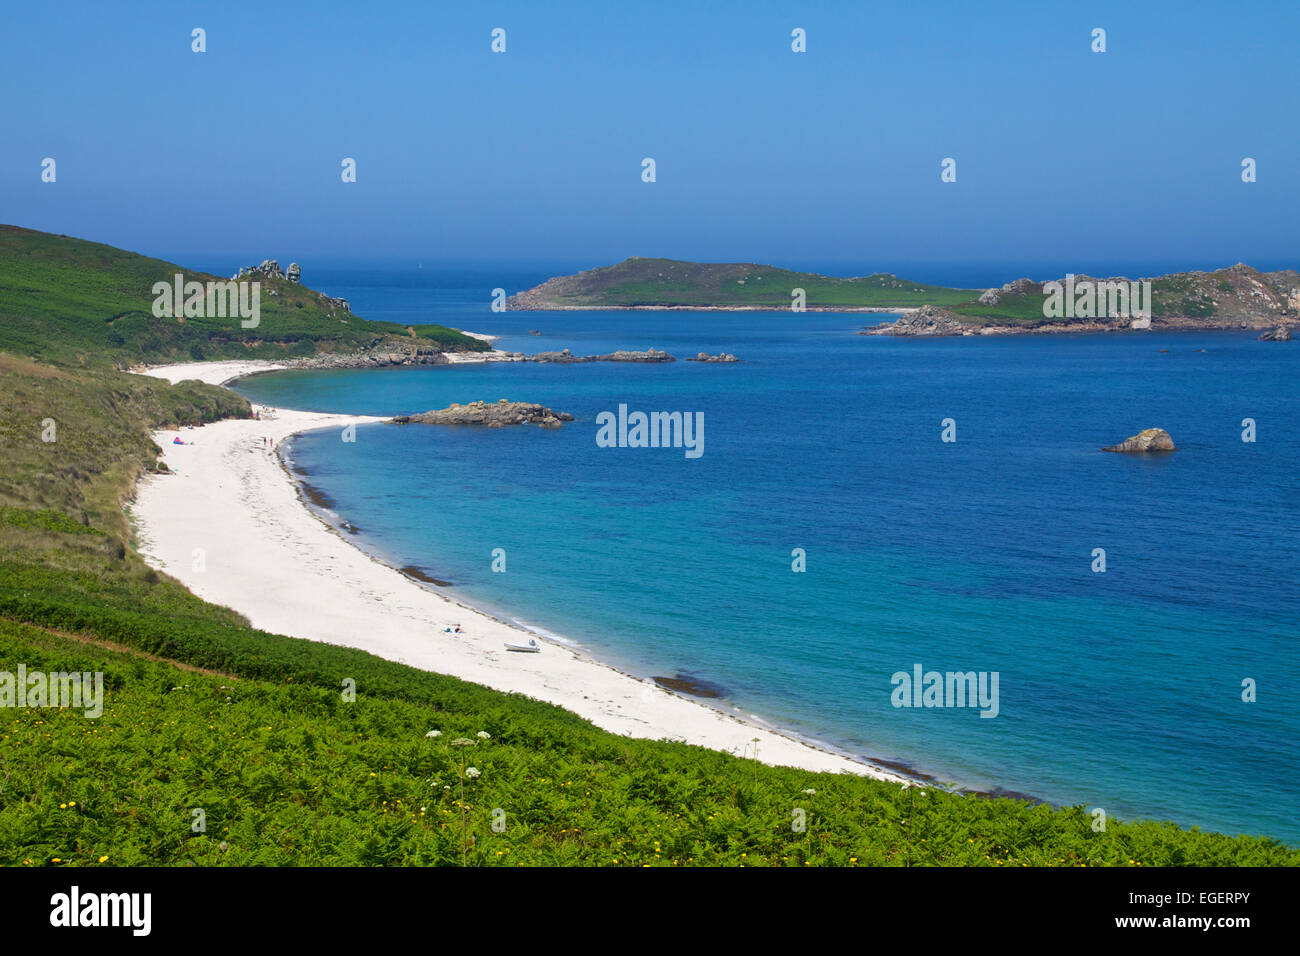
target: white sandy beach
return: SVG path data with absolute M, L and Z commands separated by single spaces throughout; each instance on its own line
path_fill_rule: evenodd
M 148 476 L 140 482 L 133 511 L 144 556 L 205 600 L 238 610 L 257 628 L 286 635 L 359 648 L 385 658 L 560 705 L 615 733 L 637 737 L 679 740 L 741 755 L 756 737 L 761 761 L 819 771 L 843 771 L 902 781 L 896 774 L 842 757 L 740 719 L 611 668 L 562 645 L 544 642 L 539 655 L 506 652 L 503 641 L 527 641 L 531 634 L 443 597 L 366 555 L 309 510 L 267 438 L 276 445 L 297 432 L 372 423 L 381 419 L 276 409 L 261 420 L 231 420 L 191 429 L 159 431 L 154 437 L 172 474 Z M 146 373 L 173 381 L 197 379 L 214 384 L 277 367 L 266 363 L 213 362 L 153 368 Z M 202 549 L 203 570 L 196 570 L 195 549 Z M 443 628 L 457 623 L 464 633 L 446 633 Z M 365 431 L 355 440 L 364 454 Z M 178 433 L 186 445 L 172 444 Z

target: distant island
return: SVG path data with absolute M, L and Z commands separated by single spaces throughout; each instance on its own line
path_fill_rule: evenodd
M 617 264 L 555 278 L 506 299 L 509 310 L 673 309 L 696 310 L 786 310 L 907 313 L 901 319 L 865 329 L 864 334 L 911 335 L 953 335 L 1107 331 L 1149 327 L 1155 329 L 1274 329 L 1300 323 L 1300 274 L 1295 269 L 1263 273 L 1241 263 L 1215 272 L 1189 271 L 1133 282 L 1126 277 L 1098 278 L 1080 275 L 1043 282 L 1025 278 L 991 289 L 964 289 L 922 284 L 882 272 L 862 277 L 836 277 L 747 263 L 695 263 L 668 259 L 632 257 Z M 1053 308 L 1053 301 L 1087 288 L 1123 286 L 1125 290 L 1150 282 L 1143 306 L 1150 315 L 1127 303 L 1117 309 L 1091 309 Z
M 864 277 L 840 278 L 746 263 L 705 264 L 658 258 L 632 257 L 617 264 L 550 279 L 534 288 L 507 298 L 508 310 L 625 309 L 790 309 L 793 289 L 803 288 L 808 310 L 865 311 L 890 311 L 899 308 L 916 308 L 926 304 L 953 306 L 977 297 L 982 290 L 965 290 L 922 284 L 881 273 Z

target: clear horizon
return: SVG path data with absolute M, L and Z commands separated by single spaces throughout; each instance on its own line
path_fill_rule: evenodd
M 1092 3 L 1083 13 L 1012 2 L 971 8 L 941 1 L 919 10 L 865 10 L 846 3 L 779 11 L 725 2 L 700 11 L 682 3 L 615 11 L 590 3 L 544 12 L 519 4 L 362 14 L 338 2 L 298 7 L 140 4 L 124 10 L 73 2 L 16 8 L 1 44 L 0 70 L 11 90 L 0 170 L 7 221 L 169 258 L 197 248 L 228 256 L 391 258 L 607 264 L 632 255 L 799 266 L 859 263 L 884 271 L 907 262 L 1143 262 L 1264 265 L 1288 260 L 1300 211 L 1300 135 L 1291 121 L 1291 45 L 1300 21 L 1297 7 Z M 957 182 L 940 182 L 941 160 L 957 160 Z M 357 182 L 341 182 L 341 160 L 357 161 Z M 790 50 L 795 27 L 807 30 L 807 53 Z M 495 27 L 507 30 L 504 54 L 489 49 Z M 45 157 L 57 160 L 56 182 L 40 181 Z M 1091 51 L 1093 29 L 1106 29 L 1106 53 Z M 195 27 L 206 29 L 206 53 L 190 49 Z M 656 160 L 656 182 L 641 181 L 644 157 Z M 1242 182 L 1241 162 L 1257 162 L 1257 182 Z

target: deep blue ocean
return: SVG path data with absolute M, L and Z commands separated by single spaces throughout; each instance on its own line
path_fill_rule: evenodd
M 395 565 L 417 565 L 460 599 L 581 645 L 589 654 L 642 676 L 683 674 L 718 685 L 728 706 L 852 754 L 898 762 L 943 782 L 1102 808 L 1111 816 L 1150 818 L 1300 842 L 1300 656 L 1296 650 L 1300 584 L 1300 343 L 1262 343 L 1246 332 L 898 340 L 854 334 L 886 316 L 842 314 L 647 312 L 491 313 L 491 288 L 519 291 L 552 274 L 540 269 L 416 268 L 414 263 L 383 268 L 304 270 L 305 283 L 349 300 L 357 315 L 406 323 L 432 322 L 499 335 L 498 348 L 589 353 L 656 346 L 681 357 L 729 350 L 738 365 L 504 364 L 385 370 L 286 372 L 245 379 L 238 388 L 259 403 L 336 412 L 400 415 L 478 399 L 537 401 L 577 417 L 559 430 L 367 426 L 350 445 L 331 431 L 294 440 L 290 456 L 360 534 L 351 540 Z M 678 448 L 598 448 L 595 416 L 623 404 L 630 410 L 704 412 L 704 454 L 695 460 Z M 999 714 L 990 720 L 971 707 L 893 707 L 892 674 L 923 670 L 999 673 Z M 1180 450 L 1160 457 L 1121 456 L 1098 450 L 1151 425 L 1168 429 Z M 929 274 L 916 279 L 975 285 L 974 277 Z M 505 549 L 507 573 L 492 573 L 492 551 Z M 941 441 L 943 419 L 955 420 L 956 442 Z M 1245 418 L 1256 421 L 1256 442 L 1241 440 Z M 806 572 L 792 571 L 794 548 L 806 553 Z M 1106 571 L 1093 572 L 1095 548 L 1105 549 Z M 1242 701 L 1244 680 L 1255 681 L 1257 700 Z

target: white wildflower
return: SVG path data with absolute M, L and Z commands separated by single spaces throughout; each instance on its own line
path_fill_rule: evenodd
M 432 730 L 424 735 L 428 738 L 435 738 L 441 736 L 442 731 L 436 730 Z
M 490 735 L 485 731 L 480 731 L 475 735 L 479 738 L 485 740 L 490 739 Z
M 481 775 L 480 771 L 474 767 L 470 766 L 465 770 L 466 777 L 470 779 L 476 779 Z

